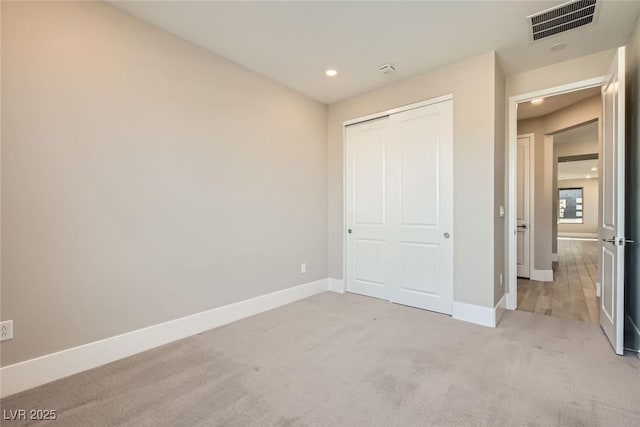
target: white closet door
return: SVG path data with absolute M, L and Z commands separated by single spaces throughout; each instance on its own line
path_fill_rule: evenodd
M 347 222 L 349 226 L 347 237 L 347 291 L 389 300 L 387 257 L 388 253 L 387 229 L 386 172 L 385 168 L 388 146 L 388 117 L 349 126 L 346 131 L 347 149 Z
M 394 302 L 449 314 L 452 312 L 453 290 L 453 120 L 452 102 L 450 100 L 390 115 L 386 118 L 349 126 L 347 132 L 347 285 L 349 291 L 389 300 Z
M 452 101 L 448 101 L 392 115 L 390 119 L 391 140 L 388 163 L 388 215 L 389 221 L 388 236 L 391 295 L 390 301 L 443 313 L 451 314 L 453 298 L 453 162 Z

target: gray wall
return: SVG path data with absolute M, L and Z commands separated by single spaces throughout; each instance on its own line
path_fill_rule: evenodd
M 600 119 L 601 109 L 600 95 L 597 95 L 545 116 L 517 121 L 518 134 L 534 133 L 534 170 L 533 177 L 535 181 L 534 190 L 534 269 L 550 270 L 552 266 L 552 253 L 554 253 L 554 230 L 556 223 L 555 195 L 556 187 L 553 180 L 554 156 L 553 152 L 547 154 L 546 149 L 554 150 L 553 144 L 545 146 L 545 136 L 589 122 Z
M 626 190 L 626 237 L 637 242 L 626 246 L 625 293 L 625 304 L 627 319 L 625 326 L 625 347 L 640 350 L 640 140 L 640 110 L 638 106 L 640 102 L 640 73 L 639 69 L 640 57 L 640 21 L 636 26 L 627 49 L 627 88 L 626 92 L 627 114 L 627 140 L 627 164 L 626 171 L 627 175 Z
M 495 268 L 494 261 L 494 238 L 502 239 L 500 233 L 494 233 L 496 161 L 494 157 L 496 140 L 496 95 L 500 90 L 496 76 L 496 58 L 493 52 L 407 79 L 367 93 L 330 105 L 328 131 L 329 183 L 329 272 L 332 278 L 343 279 L 343 122 L 355 118 L 451 93 L 454 97 L 454 260 L 456 267 L 454 281 L 454 300 L 489 307 L 494 305 Z M 498 170 L 505 167 L 503 163 L 497 166 Z
M 2 2 L 2 303 L 2 319 L 14 319 L 15 339 L 1 344 L 3 366 L 161 322 L 327 277 L 327 107 L 100 2 Z M 300 274 L 300 263 L 307 262 L 307 274 Z

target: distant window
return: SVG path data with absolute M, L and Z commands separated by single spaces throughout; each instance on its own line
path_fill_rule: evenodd
M 559 189 L 559 201 L 558 206 L 559 210 L 558 215 L 558 223 L 566 223 L 583 224 L 583 188 L 566 188 L 564 189 Z

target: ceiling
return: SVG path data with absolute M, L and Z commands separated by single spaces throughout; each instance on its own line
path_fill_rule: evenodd
M 554 134 L 554 144 L 563 143 L 586 142 L 598 142 L 598 122 L 596 121 Z
M 330 103 L 451 63 L 496 49 L 505 73 L 512 74 L 627 44 L 640 10 L 640 2 L 616 1 L 601 1 L 596 23 L 533 43 L 530 38 L 527 16 L 562 3 L 564 1 L 385 1 L 338 1 L 334 2 L 302 1 L 287 2 L 271 1 L 250 2 L 240 1 L 111 1 L 107 2 L 138 17 L 324 103 Z M 398 71 L 390 76 L 380 73 L 379 66 L 391 62 Z M 326 67 L 335 67 L 339 72 L 337 77 L 327 78 L 324 74 Z M 566 42 L 568 47 L 556 53 L 549 50 L 557 42 Z
M 562 109 L 583 100 L 600 94 L 600 87 L 596 87 L 587 89 L 571 92 L 565 94 L 545 97 L 542 104 L 535 105 L 528 101 L 518 104 L 517 116 L 519 120 L 534 118 L 546 115 Z
M 560 181 L 564 180 L 585 179 L 597 178 L 598 176 L 597 166 L 598 160 L 594 159 L 595 160 L 585 160 L 565 162 L 558 162 L 558 180 Z

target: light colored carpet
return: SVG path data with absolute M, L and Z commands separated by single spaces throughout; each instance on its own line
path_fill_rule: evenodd
M 521 312 L 507 312 L 497 329 L 484 328 L 433 313 L 350 294 L 325 293 L 254 317 L 3 399 L 2 409 L 57 409 L 59 419 L 50 425 L 69 426 L 406 426 L 450 425 L 463 426 L 640 426 L 640 360 L 633 356 L 619 357 L 613 353 L 597 325 Z

